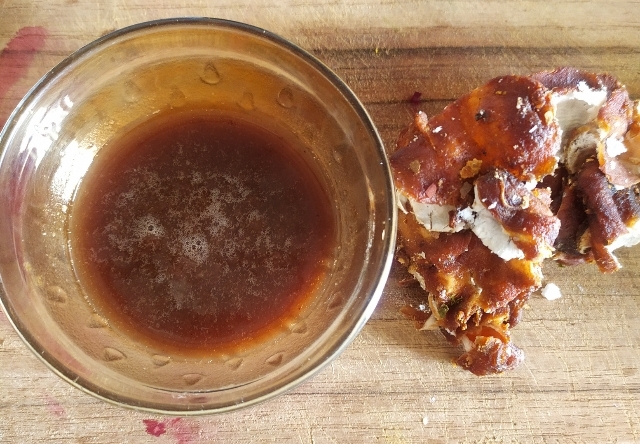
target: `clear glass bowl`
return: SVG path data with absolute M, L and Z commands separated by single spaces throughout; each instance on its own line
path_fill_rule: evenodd
M 174 19 L 145 23 L 114 32 L 82 48 L 48 73 L 27 95 L 13 113 L 0 136 L 0 209 L 0 271 L 5 292 L 0 292 L 0 302 L 21 338 L 52 370 L 77 387 L 107 401 L 156 412 L 187 414 L 222 412 L 253 404 L 277 395 L 310 377 L 345 349 L 367 321 L 380 298 L 391 264 L 395 241 L 396 217 L 392 182 L 382 143 L 367 113 L 352 92 L 335 74 L 306 52 L 273 34 L 244 24 L 214 19 Z M 285 329 L 263 343 L 234 354 L 192 358 L 172 354 L 135 341 L 109 324 L 109 319 L 89 305 L 75 277 L 69 253 L 68 219 L 76 188 L 98 151 L 127 126 L 167 107 L 183 107 L 195 102 L 218 109 L 276 121 L 295 134 L 311 152 L 337 208 L 339 247 L 326 278 L 309 306 Z

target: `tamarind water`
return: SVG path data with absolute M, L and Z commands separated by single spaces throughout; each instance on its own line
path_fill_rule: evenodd
M 332 201 L 315 166 L 303 155 L 306 149 L 295 137 L 275 129 L 212 110 L 167 110 L 135 126 L 100 150 L 76 192 L 69 224 L 70 253 L 78 281 L 91 305 L 115 328 L 151 346 L 183 352 L 210 350 L 220 351 L 258 341 L 275 330 L 282 329 L 299 315 L 330 266 L 336 245 L 336 218 Z

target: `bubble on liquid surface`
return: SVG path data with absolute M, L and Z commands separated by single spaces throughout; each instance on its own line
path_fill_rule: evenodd
M 196 171 L 191 174 L 190 181 L 192 185 L 197 185 L 203 182 L 203 178 L 201 173 Z
M 46 295 L 49 300 L 54 302 L 63 303 L 67 301 L 68 297 L 66 291 L 62 288 L 58 286 L 49 286 L 46 290 Z
M 169 96 L 169 103 L 171 107 L 175 107 L 176 108 L 184 106 L 186 103 L 186 97 L 184 93 L 177 87 L 173 87 Z
M 344 297 L 340 294 L 335 294 L 329 303 L 328 308 L 329 309 L 335 309 L 342 306 L 344 303 Z
M 163 355 L 159 355 L 157 354 L 152 356 L 152 361 L 155 366 L 160 367 L 167 365 L 171 360 L 171 358 L 167 356 Z
M 108 321 L 97 313 L 93 313 L 90 317 L 88 325 L 91 328 L 104 328 L 108 327 Z
M 292 107 L 294 103 L 294 99 L 292 91 L 288 88 L 284 87 L 279 93 L 277 99 L 278 104 L 285 108 L 290 108 Z
M 60 101 L 60 108 L 64 111 L 70 111 L 73 106 L 73 102 L 69 96 L 65 95 Z
M 126 358 L 126 357 L 123 353 L 116 349 L 111 347 L 105 347 L 103 351 L 103 358 L 104 360 L 109 362 L 118 361 Z
M 303 334 L 307 332 L 308 328 L 306 323 L 303 319 L 302 321 L 290 326 L 290 331 L 293 333 L 299 334 Z
M 194 234 L 183 236 L 181 240 L 183 254 L 198 264 L 202 264 L 206 260 L 209 255 L 209 246 L 206 237 L 201 234 L 197 233 Z
M 124 83 L 123 90 L 123 97 L 126 102 L 133 103 L 139 101 L 142 96 L 142 92 L 140 88 L 132 81 L 128 81 Z
M 200 374 L 194 373 L 190 374 L 184 374 L 182 378 L 186 385 L 190 386 L 194 385 L 202 380 L 204 376 Z
M 240 358 L 232 358 L 226 361 L 225 362 L 225 363 L 229 368 L 233 370 L 237 370 L 241 365 L 244 359 Z
M 213 62 L 210 62 L 205 65 L 201 74 L 200 78 L 205 84 L 213 85 L 217 84 L 221 81 L 221 77 L 218 71 Z
M 255 107 L 253 94 L 250 92 L 245 92 L 243 95 L 242 99 L 238 102 L 239 106 L 245 110 L 249 111 L 254 109 Z
M 333 153 L 334 160 L 339 164 L 343 162 L 344 157 L 344 153 L 348 151 L 350 148 L 348 145 L 344 144 L 340 144 L 334 148 Z
M 148 236 L 162 237 L 165 233 L 165 229 L 160 223 L 158 219 L 151 215 L 146 215 L 136 220 L 135 228 L 135 232 L 136 236 L 140 239 L 144 238 Z
M 266 360 L 266 363 L 273 366 L 278 366 L 282 363 L 283 359 L 283 353 L 277 353 Z

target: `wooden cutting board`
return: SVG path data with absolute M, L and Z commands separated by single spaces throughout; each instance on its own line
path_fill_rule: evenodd
M 402 269 L 394 267 L 379 307 L 356 341 L 334 362 L 313 379 L 275 400 L 230 414 L 198 418 L 168 418 L 130 411 L 101 402 L 67 385 L 31 355 L 0 313 L 0 442 L 114 443 L 121 442 L 195 443 L 204 442 L 289 442 L 293 443 L 408 442 L 500 443 L 519 442 L 640 442 L 640 247 L 621 252 L 622 271 L 605 277 L 592 266 L 563 270 L 552 264 L 547 267 L 547 278 L 560 286 L 564 297 L 552 302 L 535 295 L 529 302 L 522 322 L 514 331 L 514 341 L 526 351 L 526 363 L 508 374 L 478 378 L 452 364 L 459 351 L 450 347 L 438 333 L 417 332 L 397 311 L 406 302 L 424 297 L 418 288 L 401 288 Z M 212 16 L 247 22 L 274 31 L 314 53 L 347 82 L 365 104 L 388 147 L 418 109 L 433 114 L 461 94 L 495 76 L 508 73 L 525 73 L 566 65 L 613 73 L 626 84 L 633 98 L 640 98 L 640 4 L 632 1 L 451 1 L 351 0 L 342 2 L 254 0 L 182 1 L 155 0 L 0 0 L 0 118 L 3 122 L 22 96 L 45 72 L 77 48 L 111 30 L 145 20 L 178 16 Z M 421 93 L 419 104 L 408 101 L 417 92 Z

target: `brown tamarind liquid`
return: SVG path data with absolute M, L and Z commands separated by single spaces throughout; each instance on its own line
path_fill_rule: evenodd
M 124 331 L 136 340 L 167 349 L 182 351 L 212 350 L 219 351 L 260 339 L 275 329 L 280 329 L 297 316 L 325 275 L 336 248 L 336 218 L 330 197 L 313 166 L 299 154 L 305 150 L 296 139 L 241 119 L 206 110 L 166 111 L 133 128 L 101 150 L 77 190 L 70 218 L 70 249 L 78 280 L 89 300 L 113 327 Z

